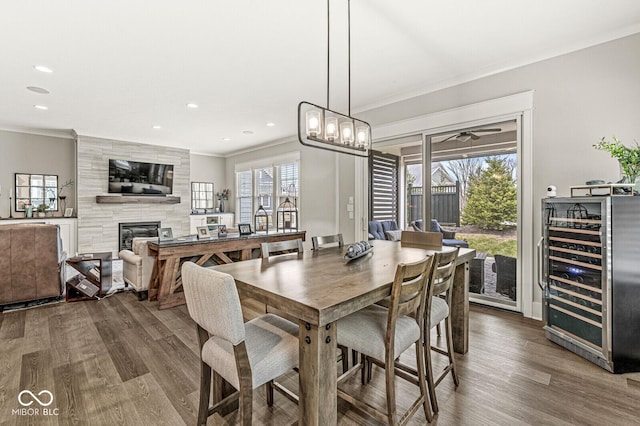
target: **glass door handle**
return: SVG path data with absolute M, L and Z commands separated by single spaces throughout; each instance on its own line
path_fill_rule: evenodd
M 544 237 L 542 236 L 537 244 L 537 254 L 536 258 L 537 268 L 537 281 L 539 286 L 544 293 L 546 289 L 546 283 L 543 276 L 543 249 Z

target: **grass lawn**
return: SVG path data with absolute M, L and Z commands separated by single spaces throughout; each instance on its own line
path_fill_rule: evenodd
M 470 248 L 474 248 L 478 252 L 485 252 L 489 257 L 493 257 L 496 254 L 500 254 L 512 257 L 517 257 L 517 239 L 512 239 L 504 240 L 490 235 L 468 234 L 458 233 L 456 235 L 456 239 L 462 239 L 467 241 Z

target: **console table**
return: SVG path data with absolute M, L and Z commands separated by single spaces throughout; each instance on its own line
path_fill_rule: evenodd
M 199 240 L 194 236 L 190 236 L 162 242 L 154 241 L 148 241 L 148 254 L 156 257 L 149 285 L 148 296 L 150 301 L 159 300 L 159 309 L 164 309 L 185 303 L 184 293 L 181 291 L 182 283 L 180 272 L 180 266 L 185 261 L 192 261 L 201 266 L 211 259 L 220 264 L 233 263 L 234 259 L 242 261 L 252 259 L 252 250 L 259 249 L 262 243 L 299 239 L 305 240 L 306 231 L 262 234 L 255 234 L 241 237 L 237 234 L 222 238 L 213 237 Z

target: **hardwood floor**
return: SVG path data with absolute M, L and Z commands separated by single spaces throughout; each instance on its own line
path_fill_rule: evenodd
M 185 306 L 159 311 L 156 302 L 139 302 L 132 293 L 121 293 L 97 302 L 58 303 L 0 315 L 0 425 L 174 425 L 195 425 L 198 398 L 199 368 L 196 332 Z M 640 425 L 640 373 L 613 375 L 548 341 L 544 336 L 540 322 L 524 319 L 514 314 L 472 307 L 471 318 L 470 353 L 456 357 L 461 383 L 457 391 L 448 377 L 436 390 L 441 411 L 432 424 L 445 425 L 569 425 Z M 268 408 L 262 387 L 254 395 L 254 424 L 285 425 L 295 422 L 297 406 L 276 393 L 274 408 Z M 21 408 L 17 394 L 26 388 L 34 391 L 49 390 L 55 396 L 48 415 L 19 415 L 12 411 Z M 345 388 L 373 403 L 384 404 L 384 374 L 374 366 L 372 384 L 361 387 L 356 377 Z M 379 423 L 339 401 L 339 424 L 344 425 L 368 425 Z M 406 408 L 416 390 L 414 386 L 399 379 L 397 385 L 400 411 Z M 209 419 L 209 425 L 235 424 L 237 414 L 231 413 L 225 419 L 215 416 Z M 282 382 L 293 389 L 297 388 L 297 376 L 293 372 Z M 425 424 L 424 414 L 419 410 L 409 424 Z M 26 394 L 23 402 L 34 400 Z

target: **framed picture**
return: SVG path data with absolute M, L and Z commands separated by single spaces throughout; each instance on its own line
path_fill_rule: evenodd
M 226 237 L 227 235 L 227 229 L 226 225 L 220 225 L 218 228 L 218 237 Z
M 166 241 L 173 240 L 172 229 L 173 228 L 160 228 L 158 233 L 159 237 L 159 241 Z
M 198 239 L 202 239 L 209 238 L 209 234 L 208 227 L 206 226 L 200 226 L 196 228 L 197 232 L 197 237 Z
M 249 235 L 252 233 L 250 224 L 238 224 L 239 233 L 242 237 L 244 235 Z
M 67 208 L 66 208 L 64 212 L 64 217 L 72 217 L 73 215 L 73 208 L 71 207 Z

